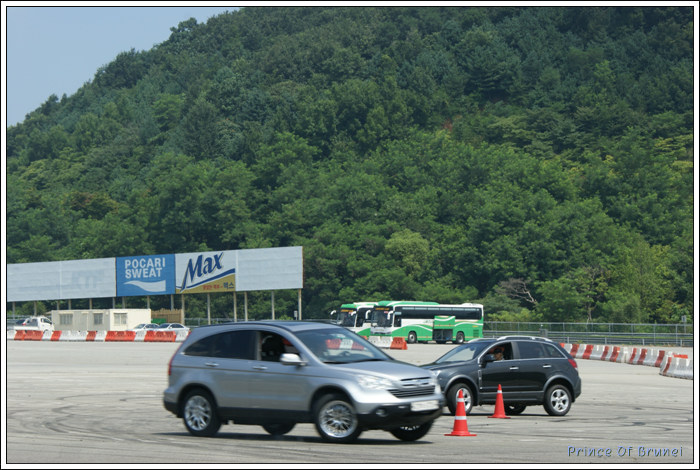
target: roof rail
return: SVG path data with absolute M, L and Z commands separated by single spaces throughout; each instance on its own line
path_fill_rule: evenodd
M 497 340 L 514 339 L 521 339 L 538 340 L 542 340 L 552 342 L 552 340 L 548 338 L 543 337 L 531 336 L 523 336 L 513 335 L 511 336 L 502 336 L 496 339 L 499 339 Z

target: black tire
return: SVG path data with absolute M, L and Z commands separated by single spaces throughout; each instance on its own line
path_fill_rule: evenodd
M 526 405 L 509 405 L 505 404 L 504 407 L 505 414 L 509 416 L 518 415 L 522 413 L 526 409 Z
M 464 339 L 465 340 L 463 332 L 458 332 L 453 343 L 456 344 L 460 344 L 464 343 Z
M 356 440 L 362 431 L 359 425 L 359 421 L 353 405 L 347 398 L 339 394 L 330 394 L 322 397 L 317 401 L 314 410 L 314 423 L 317 431 L 321 438 L 328 442 L 335 443 L 350 443 Z
M 202 389 L 196 389 L 189 392 L 183 401 L 182 412 L 183 420 L 187 429 L 192 435 L 200 437 L 210 437 L 215 435 L 221 426 L 216 405 L 211 395 L 206 391 Z
M 291 431 L 294 427 L 296 423 L 289 422 L 287 423 L 276 423 L 263 425 L 263 429 L 270 434 L 274 436 L 280 436 L 286 434 Z
M 390 431 L 392 435 L 399 439 L 403 441 L 414 441 L 419 439 L 423 437 L 428 433 L 432 426 L 433 421 L 428 422 L 420 425 L 410 426 L 404 426 Z
M 469 415 L 474 404 L 474 396 L 470 387 L 464 383 L 458 383 L 451 386 L 448 390 L 446 396 L 447 405 L 452 415 L 455 415 L 457 410 L 457 402 L 459 390 L 463 390 L 463 394 L 465 409 L 465 415 Z
M 565 386 L 556 384 L 548 388 L 545 394 L 545 400 L 543 405 L 547 413 L 552 416 L 563 416 L 567 414 L 571 407 L 572 402 L 570 392 Z
M 407 340 L 406 340 L 408 344 L 413 344 L 417 342 L 417 335 L 414 331 L 410 331 L 407 336 Z

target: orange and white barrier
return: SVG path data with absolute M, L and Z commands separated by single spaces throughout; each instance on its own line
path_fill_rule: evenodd
M 382 348 L 390 348 L 393 340 L 391 336 L 386 336 L 370 335 L 369 340 L 374 346 Z
M 661 364 L 659 375 L 688 379 L 692 380 L 694 375 L 693 365 L 693 361 L 694 360 L 670 355 Z
M 688 358 L 687 354 L 678 354 L 655 348 L 621 347 L 617 346 L 561 343 L 559 344 L 576 359 L 584 359 L 599 360 L 637 365 L 643 365 L 660 368 L 660 374 L 667 376 L 693 379 L 693 360 Z
M 6 335 L 7 340 L 22 341 L 82 341 L 105 342 L 183 342 L 189 334 L 189 330 L 181 331 L 157 331 L 153 330 L 136 332 L 132 331 L 57 331 L 19 330 L 15 331 L 9 330 Z

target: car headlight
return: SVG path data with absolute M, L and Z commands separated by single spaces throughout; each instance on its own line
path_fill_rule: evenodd
M 375 390 L 385 390 L 393 388 L 393 383 L 388 379 L 375 376 L 365 375 L 357 378 L 360 385 L 365 388 Z

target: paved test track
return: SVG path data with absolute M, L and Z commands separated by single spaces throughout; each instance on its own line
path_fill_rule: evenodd
M 365 431 L 355 445 L 335 445 L 322 442 L 311 424 L 298 424 L 288 435 L 275 439 L 258 426 L 225 425 L 215 438 L 196 438 L 188 434 L 182 422 L 163 408 L 161 395 L 166 385 L 167 364 L 179 343 L 6 342 L 5 362 L 6 427 L 3 464 L 10 464 L 233 464 L 307 463 L 472 465 L 479 463 L 524 464 L 543 463 L 572 464 L 595 463 L 604 465 L 642 463 L 678 465 L 698 463 L 694 442 L 694 381 L 660 376 L 657 368 L 599 361 L 578 360 L 584 390 L 567 417 L 549 417 L 541 406 L 530 407 L 521 415 L 506 419 L 490 419 L 494 406 L 476 407 L 466 420 L 474 437 L 444 436 L 453 430 L 454 418 L 445 411 L 422 440 L 407 444 L 382 431 Z M 406 350 L 386 350 L 393 357 L 410 363 L 429 363 L 454 345 L 414 344 Z M 666 456 L 647 455 L 666 449 Z

